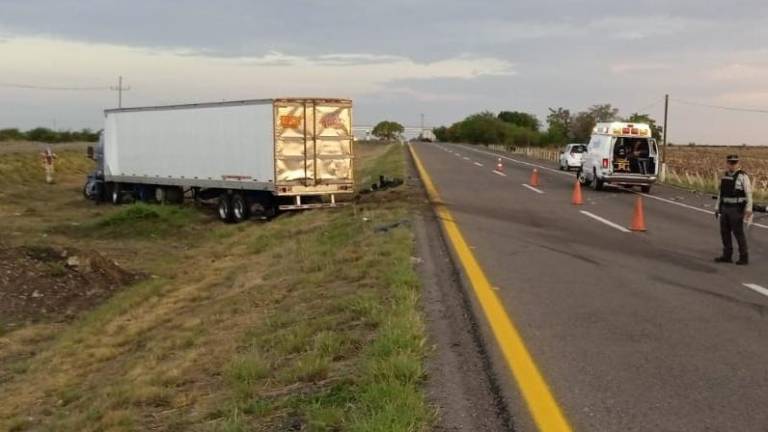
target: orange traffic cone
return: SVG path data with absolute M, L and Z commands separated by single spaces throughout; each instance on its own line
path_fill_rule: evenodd
M 636 201 L 634 208 L 634 212 L 631 226 L 629 228 L 633 231 L 645 232 L 646 228 L 644 218 L 643 206 L 642 197 L 638 195 Z
M 538 187 L 539 185 L 539 174 L 538 169 L 534 168 L 531 175 L 529 185 L 534 187 Z
M 583 200 L 582 196 L 581 185 L 577 178 L 577 180 L 575 184 L 572 196 L 572 204 L 577 205 L 583 205 Z
M 500 158 L 499 157 L 497 163 L 496 167 L 496 171 L 501 172 L 503 172 L 503 168 L 502 159 Z

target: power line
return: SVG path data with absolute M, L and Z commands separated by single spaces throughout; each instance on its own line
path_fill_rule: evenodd
M 760 113 L 764 114 L 768 114 L 768 110 L 764 109 L 743 108 L 739 107 L 732 107 L 719 105 L 693 102 L 675 98 L 671 100 L 687 105 L 704 107 L 731 111 L 744 112 Z
M 636 111 L 637 113 L 642 114 L 646 111 L 664 102 L 660 99 Z
M 42 90 L 67 91 L 103 91 L 110 90 L 110 86 L 96 87 L 74 87 L 52 86 L 44 86 L 28 84 L 14 83 L 0 82 L 0 87 Z

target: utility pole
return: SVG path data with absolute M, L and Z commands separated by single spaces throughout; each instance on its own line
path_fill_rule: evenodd
M 123 77 L 119 76 L 118 80 L 118 84 L 115 88 L 115 86 L 110 87 L 111 90 L 119 92 L 118 93 L 118 108 L 122 108 L 122 92 L 130 90 L 130 87 L 124 87 L 123 84 Z
M 663 182 L 666 178 L 666 174 L 667 168 L 666 164 L 667 156 L 667 141 L 668 119 L 669 95 L 665 94 L 664 114 L 663 135 L 663 148 L 661 161 L 662 163 L 661 178 Z

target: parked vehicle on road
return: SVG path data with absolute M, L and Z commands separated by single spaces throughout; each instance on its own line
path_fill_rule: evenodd
M 277 211 L 336 206 L 336 195 L 354 193 L 351 115 L 352 101 L 344 99 L 283 98 L 105 110 L 105 126 L 100 146 L 92 153 L 98 168 L 88 178 L 83 192 L 89 199 L 110 201 L 115 204 L 137 200 L 147 201 L 182 202 L 186 194 L 202 200 L 217 199 L 218 217 L 225 222 L 240 222 L 255 214 L 270 216 Z
M 609 123 L 598 123 L 595 127 L 586 151 L 581 169 L 578 176 L 580 182 L 584 185 L 590 185 L 596 190 L 602 190 L 605 184 L 611 184 L 625 186 L 640 186 L 643 192 L 648 193 L 653 185 L 657 180 L 659 169 L 658 147 L 656 141 L 652 136 L 649 125 L 640 123 L 611 122 Z
M 586 151 L 587 147 L 585 144 L 576 143 L 566 144 L 566 147 L 560 152 L 559 161 L 559 169 L 562 170 L 580 169 L 583 161 L 583 156 Z

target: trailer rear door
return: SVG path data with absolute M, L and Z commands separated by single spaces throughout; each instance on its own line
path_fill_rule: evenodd
M 283 99 L 275 101 L 275 138 L 276 180 L 278 185 L 300 185 L 303 192 L 312 192 L 312 187 L 336 184 L 351 184 L 353 180 L 352 173 L 352 150 L 351 103 L 343 100 L 301 99 Z

